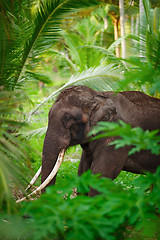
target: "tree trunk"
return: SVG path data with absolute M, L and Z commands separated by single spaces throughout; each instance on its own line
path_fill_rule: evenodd
M 115 41 L 118 40 L 119 36 L 118 26 L 119 18 L 115 18 L 113 19 L 114 29 L 114 37 Z M 118 46 L 115 47 L 116 57 L 120 58 L 120 47 Z
M 105 31 L 108 27 L 108 22 L 107 15 L 104 19 L 104 29 Z
M 144 18 L 143 20 L 144 14 L 144 9 L 143 0 L 139 0 L 139 16 L 140 30 L 140 51 L 139 55 L 141 59 L 142 58 L 145 56 L 143 56 L 143 52 L 145 51 L 143 44 L 143 36 L 142 32 L 144 31 L 143 28 L 143 24 Z
M 103 21 L 104 19 L 104 27 L 101 32 L 100 45 L 101 46 L 103 46 L 104 36 L 104 32 L 108 27 L 108 21 L 107 17 L 108 16 L 104 17 Z
M 135 31 L 134 30 L 134 16 L 131 16 L 131 32 L 133 35 Z M 131 5 L 134 6 L 134 2 L 133 0 Z
M 139 8 L 140 22 L 140 31 L 142 26 L 142 21 L 144 10 L 143 1 L 141 0 L 139 0 Z
M 135 29 L 135 33 L 138 37 L 139 29 L 139 15 L 137 13 L 136 20 L 136 25 Z
M 125 21 L 124 6 L 124 0 L 119 0 L 120 17 L 121 33 L 121 37 L 124 37 L 125 35 Z M 125 39 L 122 39 L 121 45 L 122 49 L 122 58 L 124 58 L 125 60 L 126 56 L 126 43 Z
M 131 20 L 131 33 L 134 34 L 134 17 L 132 15 Z

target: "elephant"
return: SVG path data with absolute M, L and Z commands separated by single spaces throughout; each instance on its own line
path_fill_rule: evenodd
M 155 172 L 160 163 L 160 156 L 155 155 L 150 153 L 150 151 L 142 151 L 129 156 L 128 153 L 131 147 L 127 146 L 116 150 L 113 145 L 106 145 L 116 139 L 113 137 L 109 137 L 96 140 L 90 141 L 88 134 L 95 125 L 100 121 L 109 121 L 109 122 L 121 120 L 132 125 L 132 127 L 140 127 L 144 130 L 149 130 L 160 129 L 160 100 L 138 91 L 126 91 L 117 93 L 111 92 L 103 92 L 97 91 L 85 86 L 73 86 L 61 92 L 56 101 L 50 110 L 49 115 L 48 127 L 44 142 L 42 160 L 42 176 L 41 181 L 44 182 L 49 175 L 55 164 L 60 151 L 74 145 L 80 144 L 83 150 L 78 170 L 78 175 L 80 175 L 89 169 L 91 169 L 92 174 L 101 173 L 101 177 L 107 177 L 113 179 L 117 177 L 122 170 L 128 171 L 134 173 L 142 173 L 145 171 Z M 55 176 L 48 185 L 55 184 L 56 176 Z M 92 189 L 88 195 L 92 196 L 96 194 L 94 190 Z
M 42 174 L 41 179 L 42 185 L 46 186 L 55 184 L 57 168 L 54 172 L 54 176 L 50 182 L 49 177 L 55 166 L 60 161 L 58 157 L 59 153 L 62 157 L 66 149 L 70 146 L 80 144 L 83 150 L 78 170 L 78 175 L 80 175 L 89 169 L 94 174 L 100 173 L 102 177 L 106 177 L 114 180 L 122 170 L 134 173 L 142 173 L 146 171 L 152 172 L 154 173 L 160 164 L 160 156 L 152 154 L 147 150 L 143 150 L 129 156 L 128 153 L 132 147 L 127 146 L 117 149 L 112 145 L 107 145 L 115 139 L 115 137 L 109 137 L 91 141 L 88 134 L 95 125 L 100 121 L 116 122 L 121 120 L 129 124 L 133 127 L 140 127 L 144 130 L 149 130 L 160 129 L 160 99 L 149 96 L 139 91 L 125 91 L 117 93 L 110 91 L 106 92 L 96 91 L 88 87 L 79 85 L 80 86 L 72 86 L 62 91 L 51 108 L 49 112 L 48 126 L 44 141 L 42 159 Z M 89 196 L 93 196 L 98 193 L 92 188 L 89 193 Z

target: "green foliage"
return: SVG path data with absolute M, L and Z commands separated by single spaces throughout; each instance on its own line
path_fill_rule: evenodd
M 0 28 L 1 32 L 0 41 L 0 78 L 1 85 L 3 85 L 6 89 L 10 90 L 14 88 L 16 84 L 19 84 L 18 79 L 19 74 L 22 70 L 22 53 L 25 40 L 29 37 L 29 33 L 30 23 L 28 19 L 31 17 L 31 1 L 26 0 L 22 1 L 11 1 L 7 0 L 2 2 L 1 8 L 0 23 Z
M 119 84 L 121 88 L 120 89 L 126 88 L 128 90 L 131 88 L 135 88 L 142 91 L 144 90 L 149 94 L 155 95 L 159 93 L 160 85 L 160 70 L 158 67 L 156 70 L 150 62 L 144 63 L 140 62 L 139 58 L 130 58 L 130 60 L 126 61 L 131 64 L 132 64 L 132 66 L 129 71 L 124 73 L 124 77 L 119 83 Z M 127 85 L 128 87 L 128 88 L 126 87 Z
M 2 91 L 0 95 L 0 211 L 0 239 L 8 240 L 53 239 L 92 239 L 148 239 L 159 239 L 160 191 L 160 169 L 154 174 L 149 173 L 145 176 L 138 177 L 131 174 L 122 172 L 118 178 L 113 182 L 108 179 L 103 179 L 92 175 L 88 172 L 81 177 L 75 177 L 79 163 L 64 162 L 57 175 L 57 184 L 53 187 L 49 187 L 45 193 L 36 201 L 13 206 L 14 202 L 10 188 L 17 194 L 13 182 L 19 190 L 19 181 L 28 182 L 29 176 L 24 166 L 28 166 L 30 170 L 37 169 L 40 163 L 44 132 L 43 123 L 47 124 L 41 117 L 44 113 L 44 108 L 41 112 L 36 110 L 42 105 L 37 94 L 35 102 L 41 104 L 29 114 L 29 120 L 33 112 L 37 114 L 31 127 L 38 126 L 39 130 L 30 130 L 30 139 L 27 134 L 19 142 L 19 129 L 23 126 L 22 122 L 27 118 L 23 114 L 28 106 L 23 109 L 24 95 L 17 91 L 10 92 Z M 121 39 L 114 43 L 106 50 L 102 45 L 103 35 L 101 29 L 106 12 L 100 9 L 92 15 L 92 19 L 85 19 L 74 28 L 63 33 L 67 44 L 64 53 L 59 51 L 59 41 L 56 51 L 50 48 L 62 36 L 60 31 L 61 23 L 70 17 L 73 12 L 77 12 L 77 8 L 86 7 L 98 4 L 95 0 L 87 1 L 68 0 L 56 1 L 51 0 L 37 1 L 31 1 L 27 0 L 19 1 L 2 0 L 0 12 L 0 80 L 6 89 L 13 89 L 22 85 L 25 80 L 37 79 L 47 83 L 53 74 L 52 70 L 56 60 L 50 63 L 51 67 L 49 78 L 42 71 L 43 60 L 48 55 L 42 55 L 49 49 L 51 54 L 55 54 L 67 62 L 74 73 L 69 82 L 45 99 L 45 103 L 66 87 L 75 84 L 84 84 L 98 90 L 119 90 L 118 80 L 123 76 L 122 71 L 126 73 L 121 85 L 121 89 L 131 88 L 144 90 L 155 95 L 160 89 L 159 57 L 160 41 L 159 28 L 155 10 L 151 9 L 147 0 L 145 6 L 149 28 L 145 22 L 140 41 L 143 46 L 143 58 L 129 59 L 126 68 L 121 60 L 116 58 L 112 52 L 116 44 L 120 43 Z M 122 137 L 115 142 L 119 147 L 130 144 L 136 146 L 132 149 L 133 153 L 142 149 L 148 149 L 159 155 L 159 140 L 158 131 L 143 131 L 139 128 L 131 129 L 131 126 L 122 123 L 108 126 L 108 132 Z M 102 193 L 92 198 L 82 195 L 89 191 L 91 187 Z M 22 206 L 20 212 L 14 215 L 11 210 Z M 30 93 L 35 94 L 35 85 L 30 84 Z M 26 154 L 23 146 L 26 142 L 31 144 L 33 148 L 25 147 Z M 81 194 L 76 197 L 73 191 L 76 187 Z M 31 160 L 27 163 L 21 160 L 29 159 L 28 154 Z M 153 183 L 153 191 L 148 190 Z M 69 158 L 72 153 L 74 149 L 69 151 Z M 12 214 L 6 215 L 7 210 Z M 61 86 L 62 82 L 56 84 Z
M 46 0 L 37 2 L 28 0 L 18 1 L 13 1 L 8 0 L 0 2 L 0 28 L 1 32 L 0 41 L 0 85 L 3 86 L 0 93 L 0 108 L 1 112 L 0 125 L 0 168 L 0 188 L 1 192 L 0 197 L 0 202 L 10 212 L 10 202 L 14 202 L 12 196 L 9 185 L 16 192 L 12 183 L 12 181 L 18 185 L 18 175 L 20 179 L 25 179 L 23 160 L 28 158 L 24 152 L 22 145 L 25 145 L 25 141 L 20 145 L 19 139 L 19 129 L 26 124 L 24 124 L 25 118 L 22 113 L 23 111 L 22 102 L 25 102 L 24 94 L 13 89 L 23 86 L 22 85 L 27 80 L 37 79 L 44 82 L 49 82 L 49 78 L 45 76 L 45 74 L 39 71 L 39 63 L 41 58 L 41 54 L 47 51 L 49 47 L 59 39 L 60 25 L 62 21 L 72 13 L 78 11 L 78 9 L 85 7 L 95 6 L 100 3 L 95 0 L 87 1 L 73 1 L 69 0 L 57 1 Z M 3 91 L 6 90 L 12 90 L 13 92 Z M 13 136 L 16 132 L 16 137 Z M 29 145 L 27 148 L 30 149 Z
M 61 166 L 57 174 L 56 180 L 56 184 L 59 185 L 64 184 L 61 182 L 65 182 L 67 177 L 67 179 L 77 175 L 77 174 L 79 163 L 80 158 L 82 151 L 81 147 L 79 145 L 77 146 L 73 146 L 68 149 L 67 150 L 65 154 L 64 161 L 63 161 Z
M 103 50 L 105 53 L 106 51 L 105 47 L 102 51 L 96 51 L 95 47 L 101 45 L 102 48 L 103 37 L 104 19 L 107 13 L 106 7 L 102 6 L 97 8 L 89 14 L 83 16 L 83 12 L 78 15 L 74 15 L 74 20 L 68 19 L 70 20 L 63 23 L 62 28 L 64 29 L 61 33 L 62 36 L 61 43 L 58 47 L 59 48 L 58 51 L 53 51 L 56 55 L 57 60 L 57 56 L 65 61 L 64 67 L 68 67 L 72 73 L 76 73 L 84 71 L 86 69 L 100 65 L 103 57 Z M 57 66 L 59 69 L 61 63 L 58 62 Z M 91 46 L 93 48 L 87 48 Z M 107 41 L 108 43 L 108 38 Z
M 109 240 L 120 239 L 134 239 L 134 235 L 139 239 L 146 239 L 153 238 L 157 239 L 160 233 L 159 230 L 159 223 L 160 206 L 159 202 L 160 194 L 160 186 L 159 182 L 160 172 L 160 167 L 155 174 L 147 174 L 147 176 L 141 176 L 137 178 L 134 184 L 136 188 L 129 191 L 125 191 L 119 187 L 116 186 L 111 180 L 93 175 L 89 172 L 87 172 L 80 177 L 73 175 L 67 178 L 65 182 L 48 188 L 46 193 L 41 196 L 38 200 L 28 203 L 24 203 L 20 215 L 25 216 L 26 221 L 18 219 L 19 223 L 22 224 L 24 232 L 19 235 L 19 239 L 24 239 L 28 240 L 33 239 L 78 239 L 76 240 L 86 239 L 90 240 L 97 239 Z M 3 232 L 4 227 L 16 226 L 17 222 L 14 224 L 14 218 L 3 216 L 1 222 L 7 219 L 0 228 L 3 239 L 17 239 L 12 236 L 12 238 L 7 237 L 10 231 Z M 89 192 L 90 187 L 94 188 L 101 193 L 101 194 L 91 198 L 82 194 Z M 78 186 L 78 191 L 82 195 L 75 196 L 72 189 Z M 146 192 L 146 191 L 154 182 L 154 186 L 152 191 Z
M 27 237 L 28 233 L 26 227 L 26 222 L 22 218 L 21 219 L 17 213 L 12 215 L 8 215 L 4 213 L 1 213 L 0 216 L 0 230 L 1 234 L 0 238 L 4 240 L 30 240 Z M 26 238 L 23 238 L 24 235 Z
M 90 39 L 94 40 L 94 35 L 90 38 L 90 36 L 81 36 L 81 34 L 85 34 L 84 32 L 82 33 L 80 32 L 79 34 L 72 32 L 66 32 L 62 34 L 64 38 L 69 52 L 70 58 L 71 58 L 73 63 L 75 64 L 78 71 L 80 72 L 91 67 L 95 67 L 99 65 L 101 61 L 102 57 L 102 53 L 94 51 L 91 50 L 93 49 L 88 50 L 87 48 L 82 48 L 81 46 L 85 45 L 87 41 L 88 45 L 89 44 L 88 40 L 86 38 Z M 81 24 L 83 23 L 83 29 L 86 29 L 86 32 L 91 34 L 92 32 L 92 30 L 88 23 L 87 19 L 84 19 Z M 96 29 L 93 24 L 92 27 L 95 33 L 96 31 Z
M 23 107 L 22 103 L 26 97 L 22 91 L 18 91 L 12 92 L 4 91 L 1 88 L 0 93 L 0 212 L 2 209 L 11 212 L 15 208 L 14 204 L 13 195 L 10 188 L 12 186 L 12 190 L 16 192 L 16 188 L 18 187 L 22 189 L 22 181 L 26 180 L 24 173 L 25 171 L 24 164 L 26 164 L 28 156 L 27 156 L 23 146 L 21 145 L 22 141 L 19 140 L 19 138 L 14 136 L 20 127 L 24 126 L 23 119 L 23 115 L 22 111 Z
M 68 0 L 59 1 L 53 0 L 47 0 L 41 1 L 35 6 L 35 2 L 24 0 L 22 5 L 22 1 L 14 1 L 12 7 L 12 1 L 7 0 L 6 5 L 3 1 L 2 8 L 2 13 L 0 16 L 1 36 L 0 39 L 1 44 L 0 45 L 0 75 L 1 85 L 3 85 L 8 89 L 13 89 L 17 86 L 21 85 L 24 81 L 34 77 L 36 79 L 41 81 L 47 78 L 43 76 L 43 73 L 39 74 L 39 62 L 41 54 L 45 52 L 59 39 L 60 25 L 64 18 L 69 17 L 68 13 L 75 12 L 79 9 L 85 7 L 94 6 L 99 3 L 95 0 L 86 1 Z M 7 20 L 7 25 L 4 24 L 6 18 Z M 32 12 L 33 7 L 35 7 L 33 13 Z
M 121 76 L 120 75 L 120 71 L 119 67 L 114 64 L 103 65 L 103 64 L 95 68 L 90 68 L 83 72 L 76 75 L 72 75 L 68 82 L 66 83 L 61 87 L 57 90 L 52 93 L 46 98 L 31 111 L 29 115 L 28 121 L 30 120 L 32 115 L 41 107 L 56 96 L 63 90 L 68 87 L 74 85 L 84 85 L 100 91 L 109 91 L 113 90 L 117 91 L 120 88 L 118 80 Z
M 139 50 L 140 56 L 133 58 L 127 59 L 126 61 L 129 67 L 127 72 L 125 72 L 124 77 L 120 82 L 121 88 L 126 88 L 126 86 L 129 86 L 128 90 L 129 89 L 134 87 L 134 89 L 139 89 L 153 95 L 159 94 L 160 90 L 160 34 L 160 30 L 158 20 L 159 18 L 158 13 L 158 9 L 151 9 L 149 0 L 145 0 L 147 1 L 143 1 L 145 11 L 144 13 L 142 25 L 140 31 L 140 37 L 137 38 L 136 43 L 135 50 Z
M 155 130 L 151 131 L 147 130 L 145 131 L 139 127 L 131 128 L 133 127 L 129 124 L 124 123 L 123 121 L 119 121 L 119 123 L 111 122 L 99 122 L 93 129 L 89 135 L 98 135 L 93 138 L 94 139 L 98 139 L 100 138 L 113 136 L 116 137 L 120 137 L 120 140 L 119 138 L 115 140 L 111 143 L 108 145 L 115 145 L 115 148 L 118 148 L 126 146 L 135 146 L 129 151 L 129 155 L 130 155 L 141 150 L 150 150 L 152 154 L 160 155 L 160 136 L 158 135 L 159 131 L 160 130 Z
M 134 174 L 129 172 L 121 171 L 117 178 L 113 180 L 115 181 L 114 182 L 117 186 L 119 185 L 121 185 L 119 186 L 125 190 L 136 189 L 136 187 L 134 183 L 135 179 L 139 177 L 139 174 Z
M 77 159 L 77 161 L 73 163 L 70 161 L 64 161 L 61 166 L 58 172 L 56 179 L 56 185 L 60 185 L 64 183 L 63 182 L 67 181 L 65 180 L 71 177 L 71 176 L 75 176 L 77 175 L 78 165 L 79 167 L 79 162 Z

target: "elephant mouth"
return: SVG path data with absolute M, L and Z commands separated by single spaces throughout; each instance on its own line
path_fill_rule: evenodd
M 38 193 L 45 188 L 54 177 L 58 171 L 58 170 L 60 167 L 63 160 L 66 149 L 62 149 L 60 152 L 55 165 L 51 172 L 44 182 L 35 190 L 31 193 L 27 195 L 27 196 L 17 200 L 16 203 L 19 203 L 25 200 L 25 199 L 29 199 L 32 195 L 34 195 Z M 42 166 L 41 166 L 30 182 L 27 188 L 25 189 L 27 190 L 34 184 L 40 175 L 42 170 Z

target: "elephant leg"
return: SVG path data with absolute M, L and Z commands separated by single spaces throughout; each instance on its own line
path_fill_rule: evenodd
M 91 155 L 87 154 L 87 152 L 83 150 L 79 166 L 78 170 L 78 174 L 79 176 L 81 175 L 89 169 L 90 169 L 92 160 Z
M 84 145 L 86 146 L 82 145 L 81 145 L 83 149 L 83 150 L 79 166 L 78 171 L 78 175 L 80 176 L 89 169 L 90 169 L 92 161 L 92 154 L 89 153 L 88 148 L 88 143 L 86 144 Z M 80 194 L 77 189 L 77 193 L 78 195 Z M 84 194 L 87 195 L 88 195 L 88 193 Z
M 112 179 L 112 180 L 116 178 L 119 174 L 123 168 L 124 165 L 127 160 L 128 156 L 128 147 L 120 148 L 116 150 L 114 147 L 115 146 L 107 146 L 107 143 L 113 141 L 113 139 L 109 138 L 105 139 L 99 139 L 93 153 L 93 157 L 91 167 L 91 172 L 94 174 L 101 173 L 101 177 L 106 177 Z M 98 194 L 97 190 L 91 189 L 89 195 L 90 196 L 94 196 Z

